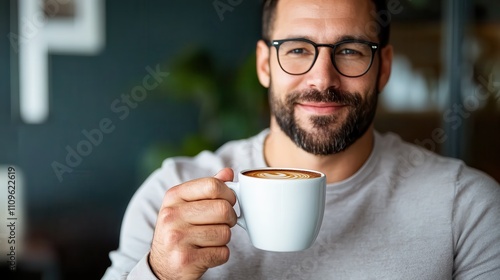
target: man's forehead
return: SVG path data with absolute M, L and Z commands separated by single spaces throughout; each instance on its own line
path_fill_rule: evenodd
M 340 18 L 347 18 L 359 16 L 363 16 L 363 13 L 368 16 L 373 4 L 372 0 L 280 0 L 278 3 L 277 10 L 278 16 L 290 17 L 294 16 L 303 17 Z
M 274 29 L 276 37 L 292 37 L 295 35 L 309 35 L 307 34 L 300 34 L 313 32 L 318 36 L 330 39 L 347 35 L 362 36 L 367 23 L 372 20 L 370 12 L 374 7 L 371 0 L 279 0 L 277 9 L 276 20 L 274 23 Z

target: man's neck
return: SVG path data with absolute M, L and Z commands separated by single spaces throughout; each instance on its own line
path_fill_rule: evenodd
M 274 120 L 271 120 L 270 132 L 265 141 L 264 146 L 264 157 L 269 167 L 283 167 L 309 169 L 320 171 L 326 175 L 327 179 L 327 183 L 335 183 L 346 179 L 355 174 L 363 165 L 369 157 L 373 149 L 374 139 L 373 126 L 372 124 L 365 134 L 344 151 L 336 154 L 325 156 L 314 155 L 307 152 L 296 146 L 294 142 L 283 132 Z

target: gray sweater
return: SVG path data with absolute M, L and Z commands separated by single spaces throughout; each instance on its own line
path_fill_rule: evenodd
M 224 265 L 208 270 L 202 279 L 500 279 L 500 188 L 497 182 L 480 172 L 468 167 L 458 160 L 441 157 L 421 148 L 404 142 L 393 134 L 382 135 L 375 132 L 375 145 L 372 154 L 360 170 L 351 177 L 341 182 L 327 185 L 326 208 L 321 231 L 314 245 L 305 251 L 289 253 L 272 253 L 253 248 L 244 230 L 238 226 L 233 227 L 230 245 L 231 259 Z M 263 145 L 267 130 L 250 139 L 230 142 L 215 152 L 203 152 L 193 158 L 179 157 L 165 160 L 162 166 L 149 177 L 132 198 L 123 221 L 119 248 L 110 254 L 112 264 L 102 279 L 156 279 L 150 270 L 147 259 L 157 216 L 165 191 L 170 187 L 195 178 L 212 176 L 224 167 L 231 167 L 237 172 L 243 169 L 266 166 L 263 154 Z

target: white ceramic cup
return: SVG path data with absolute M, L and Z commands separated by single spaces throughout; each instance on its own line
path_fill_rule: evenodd
M 240 209 L 240 213 L 237 224 L 247 231 L 251 241 L 255 247 L 263 250 L 279 252 L 288 252 L 305 250 L 313 244 L 319 232 L 323 217 L 325 204 L 326 178 L 324 174 L 317 171 L 302 169 L 278 168 L 259 168 L 240 171 L 238 175 L 238 182 L 225 182 L 236 194 Z M 317 177 L 308 178 L 286 178 L 287 173 L 299 174 L 299 176 L 308 177 L 303 174 L 313 174 Z M 248 173 L 258 171 L 262 171 L 268 175 L 259 177 L 248 176 Z

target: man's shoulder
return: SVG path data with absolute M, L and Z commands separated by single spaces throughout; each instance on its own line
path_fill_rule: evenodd
M 398 135 L 390 132 L 382 134 L 378 134 L 377 138 L 379 141 L 379 146 L 382 153 L 382 157 L 386 157 L 390 160 L 397 159 L 397 162 L 405 165 L 409 165 L 414 168 L 421 168 L 430 167 L 430 165 L 442 166 L 442 167 L 446 166 L 449 171 L 449 168 L 459 169 L 466 164 L 461 160 L 437 154 L 435 150 L 431 150 L 410 142 L 404 140 Z
M 498 187 L 498 183 L 485 173 L 469 166 L 462 160 L 444 156 L 438 154 L 433 151 L 412 143 L 403 140 L 397 135 L 393 133 L 378 134 L 382 161 L 391 162 L 393 167 L 396 171 L 397 175 L 406 179 L 414 179 L 423 182 L 431 182 L 435 185 L 449 183 L 456 186 L 485 185 Z
M 235 140 L 227 142 L 215 151 L 203 151 L 192 157 L 181 156 L 168 158 L 163 161 L 161 168 L 157 172 L 161 173 L 161 177 L 168 178 L 175 183 L 179 183 L 198 178 L 210 176 L 214 175 L 223 168 L 228 167 L 232 168 L 236 172 L 243 169 L 261 166 L 264 164 L 262 149 L 264 139 L 268 132 L 265 130 L 260 133 L 247 139 Z

